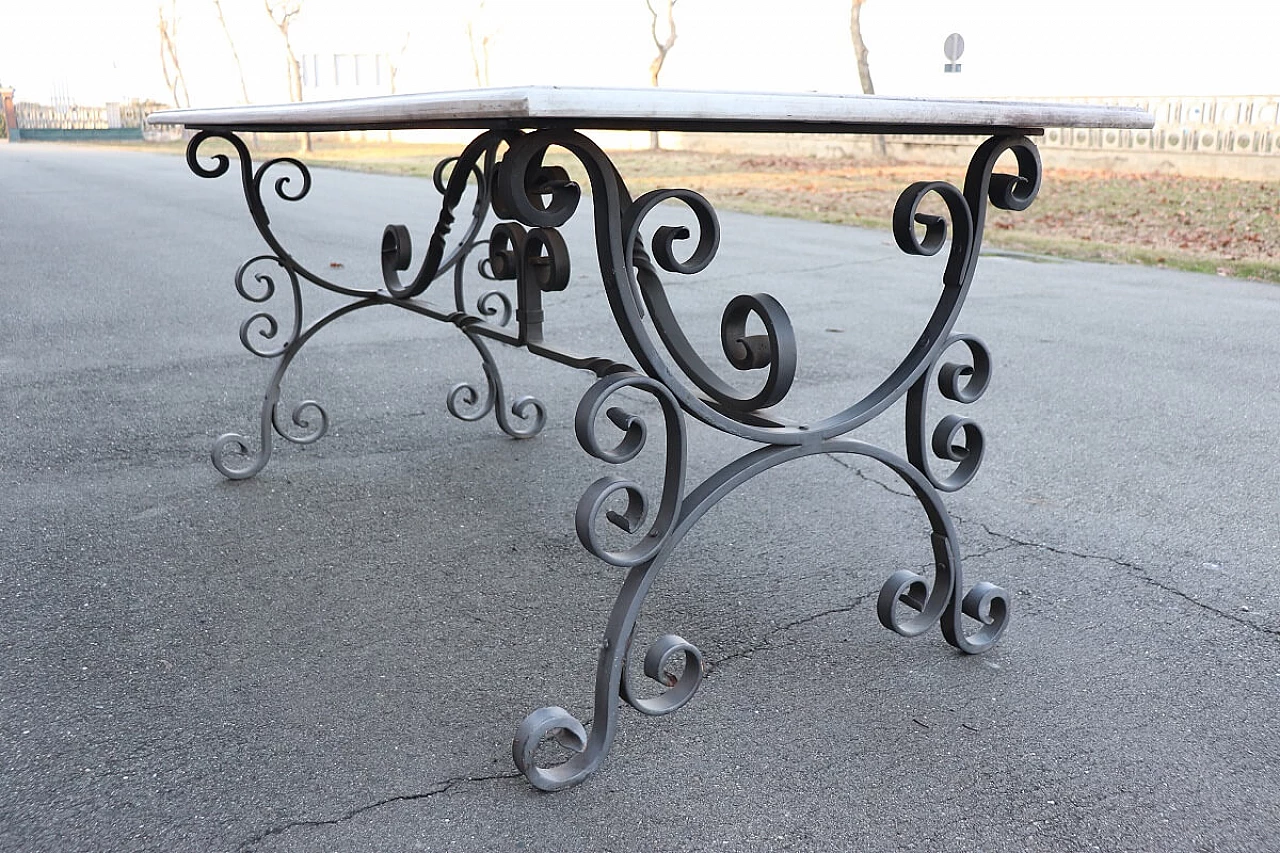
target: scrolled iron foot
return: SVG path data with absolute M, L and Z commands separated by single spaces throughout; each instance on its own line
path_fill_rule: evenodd
M 530 438 L 540 433 L 545 426 L 547 414 L 545 405 L 537 398 L 532 396 L 524 396 L 513 401 L 510 407 L 510 416 L 500 408 L 494 413 L 501 430 L 510 437 L 518 439 Z M 512 420 L 512 415 L 517 420 Z
M 608 747 L 589 751 L 588 735 L 581 722 L 560 706 L 547 706 L 530 713 L 518 727 L 513 743 L 513 759 L 518 768 L 535 787 L 545 791 L 555 791 L 576 785 L 596 770 L 602 761 Z M 537 763 L 537 753 L 542 743 L 549 738 L 574 753 L 566 762 L 545 769 Z
M 211 450 L 211 461 L 217 471 L 227 478 L 233 480 L 240 480 L 252 478 L 265 468 L 271 454 L 271 444 L 269 440 L 264 443 L 262 449 L 256 454 L 250 451 L 246 437 L 235 433 L 226 433 L 216 439 Z M 233 454 L 247 458 L 247 465 L 228 464 L 227 457 Z
M 450 414 L 459 419 L 470 422 L 478 421 L 492 412 L 501 430 L 510 437 L 518 439 L 530 438 L 540 433 L 545 426 L 547 414 L 545 405 L 536 397 L 526 396 L 518 398 L 511 403 L 509 410 L 498 403 L 505 398 L 505 391 L 498 367 L 487 347 L 474 334 L 465 334 L 481 355 L 486 384 L 486 389 L 483 395 L 471 384 L 464 382 L 454 385 L 446 397 L 446 406 Z
M 294 434 L 288 431 L 281 422 L 279 405 L 276 401 L 279 389 L 272 389 L 263 408 L 260 442 L 261 448 L 257 453 L 251 451 L 246 437 L 236 433 L 226 433 L 216 439 L 211 449 L 211 461 L 217 471 L 229 479 L 239 480 L 252 478 L 262 471 L 270 460 L 273 447 L 273 432 L 290 442 L 301 445 L 313 444 L 327 433 L 329 421 L 328 414 L 320 404 L 313 400 L 304 400 L 292 409 L 290 420 L 302 432 Z M 246 464 L 233 464 L 227 461 L 229 456 L 240 456 L 248 458 Z M 315 412 L 314 422 L 306 417 L 307 412 Z
M 863 454 L 877 457 L 895 471 L 912 490 L 929 517 L 933 531 L 931 535 L 934 570 L 932 580 L 910 570 L 895 571 L 881 588 L 877 603 L 877 615 L 883 626 L 905 637 L 918 636 L 935 624 L 939 625 L 947 642 L 967 654 L 984 653 L 996 643 L 1008 624 L 1010 599 L 1006 592 L 993 584 L 982 582 L 962 596 L 964 577 L 955 529 L 929 474 L 910 464 L 869 447 Z M 977 631 L 967 634 L 961 616 L 968 616 L 982 625 Z
M 883 626 L 904 637 L 918 636 L 927 630 L 937 620 L 922 615 L 929 599 L 929 584 L 923 576 L 908 570 L 898 570 L 889 577 L 882 587 L 877 600 L 877 615 Z M 903 618 L 898 604 L 904 604 L 914 612 Z
M 560 706 L 547 706 L 530 713 L 518 727 L 512 746 L 513 759 L 517 767 L 535 787 L 545 791 L 560 790 L 582 782 L 599 768 L 611 747 L 618 716 L 617 695 L 634 708 L 647 716 L 662 716 L 680 709 L 692 698 L 703 678 L 703 656 L 698 648 L 677 635 L 669 634 L 656 639 L 646 653 L 643 666 L 645 675 L 666 689 L 655 697 L 640 697 L 631 690 L 626 675 L 625 651 L 621 659 L 610 654 L 613 644 L 607 643 L 603 649 L 602 670 L 598 672 L 596 714 L 590 734 L 576 717 Z M 562 763 L 548 767 L 539 764 L 537 754 L 543 743 L 549 740 L 555 742 L 572 753 Z M 667 668 L 680 657 L 684 658 L 683 671 L 676 677 Z M 612 699 L 598 700 L 615 678 L 617 692 Z
M 944 637 L 949 644 L 969 654 L 978 654 L 986 651 L 997 642 L 1008 624 L 1010 598 L 1005 590 L 989 582 L 979 582 L 963 596 L 959 610 L 953 604 L 943 616 L 941 627 Z M 969 634 L 964 633 L 961 613 L 984 626 L 977 631 Z
M 968 654 L 980 654 L 994 646 L 1005 630 L 1009 616 L 1009 596 L 1005 590 L 988 582 L 979 582 L 961 598 L 954 594 L 940 616 L 925 612 L 930 602 L 930 585 L 923 576 L 908 570 L 898 570 L 882 586 L 877 602 L 877 615 L 883 626 L 905 637 L 919 636 L 937 622 L 948 644 Z M 965 633 L 962 614 L 979 623 L 983 626 L 973 633 Z M 914 612 L 903 617 L 899 604 L 905 605 Z
M 285 428 L 279 416 L 279 405 L 273 407 L 271 420 L 275 431 L 289 442 L 300 445 L 308 445 L 316 442 L 328 432 L 329 419 L 327 411 L 316 400 L 304 400 L 294 407 L 290 416 L 290 422 L 302 432 L 295 434 Z M 314 422 L 306 417 L 307 412 L 314 412 L 316 418 Z
M 692 698 L 701 682 L 704 674 L 703 655 L 697 647 L 677 635 L 669 634 L 660 637 L 649 647 L 644 659 L 643 670 L 646 677 L 667 689 L 656 697 L 640 697 L 633 692 L 627 677 L 627 666 L 624 661 L 620 690 L 622 698 L 636 710 L 649 716 L 662 716 L 672 713 L 685 705 Z M 677 676 L 670 673 L 667 668 L 682 655 L 684 664 L 682 672 Z
M 492 393 L 483 398 L 474 386 L 465 382 L 461 382 L 454 385 L 450 390 L 446 398 L 446 409 L 451 415 L 460 420 L 471 422 L 480 420 L 493 409 L 493 397 Z
M 446 399 L 446 407 L 450 414 L 461 420 L 472 422 L 480 420 L 490 413 L 494 413 L 500 429 L 510 437 L 519 439 L 535 437 L 544 428 L 547 418 L 545 405 L 536 397 L 524 396 L 513 401 L 508 412 L 494 403 L 501 394 L 501 389 L 491 377 L 489 384 L 489 391 L 484 397 L 469 383 L 457 383 L 449 392 Z

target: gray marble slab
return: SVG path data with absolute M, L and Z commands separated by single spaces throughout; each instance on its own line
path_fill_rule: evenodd
M 384 96 L 345 100 L 162 111 L 149 116 L 149 123 L 232 130 L 316 131 L 346 129 L 469 128 L 509 127 L 525 128 L 565 126 L 589 129 L 679 130 L 690 131 L 984 133 L 1006 129 L 1033 131 L 1049 128 L 1151 128 L 1155 119 L 1139 108 L 1007 101 L 956 100 L 832 94 L 698 91 L 653 88 L 631 89 L 532 86 Z

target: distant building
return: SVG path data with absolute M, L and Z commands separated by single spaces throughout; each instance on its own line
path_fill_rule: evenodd
M 312 53 L 302 55 L 300 61 L 302 77 L 303 99 L 309 101 L 326 100 L 392 94 L 392 79 L 390 61 L 385 53 Z

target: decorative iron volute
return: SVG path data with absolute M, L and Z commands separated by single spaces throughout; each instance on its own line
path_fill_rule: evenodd
M 571 179 L 566 169 L 557 165 L 544 165 L 542 160 L 551 143 L 534 132 L 513 143 L 502 161 L 496 164 L 493 192 L 493 211 L 499 218 L 516 220 L 530 227 L 558 227 L 566 223 L 576 210 L 582 195 L 581 187 Z
M 495 225 L 491 233 L 488 246 L 489 272 L 495 280 L 514 280 L 519 276 L 520 262 L 523 256 L 526 233 L 525 229 L 517 223 L 505 222 Z

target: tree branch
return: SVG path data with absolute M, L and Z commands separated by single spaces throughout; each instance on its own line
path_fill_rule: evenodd
M 221 0 L 212 0 L 218 18 L 231 50 L 238 72 L 239 80 L 242 92 L 242 98 L 245 105 L 250 103 L 243 66 L 230 30 L 224 15 Z
M 180 66 L 180 62 L 176 46 L 176 30 L 177 20 L 175 3 L 170 2 L 170 17 L 165 16 L 163 1 L 158 5 L 159 27 L 161 39 L 161 52 L 162 66 L 167 86 L 170 90 L 174 100 L 174 105 L 179 107 L 190 106 L 189 92 Z M 169 72 L 170 62 L 174 68 L 172 78 Z
M 658 52 L 650 66 L 650 81 L 653 86 L 658 86 L 658 79 L 667 55 L 674 45 L 677 39 L 677 32 L 674 17 L 674 6 L 677 0 L 666 0 L 666 12 L 667 34 L 665 40 L 659 38 L 658 31 L 659 12 L 653 7 L 652 0 L 644 0 L 651 16 L 651 35 Z

